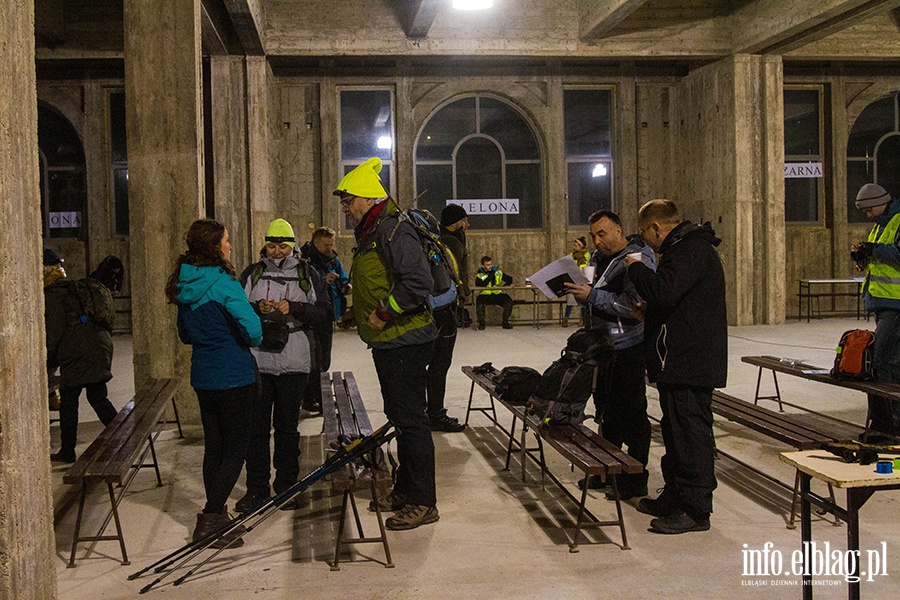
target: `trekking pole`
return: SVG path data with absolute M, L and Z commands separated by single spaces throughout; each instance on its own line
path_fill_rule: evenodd
M 151 589 L 223 536 L 248 520 L 259 516 L 244 532 L 229 541 L 228 545 L 220 549 L 176 581 L 176 585 L 180 583 L 236 540 L 241 538 L 274 512 L 269 510 L 279 507 L 309 487 L 318 480 L 385 444 L 397 435 L 397 431 L 391 431 L 393 427 L 392 423 L 388 422 L 368 436 L 348 441 L 339 450 L 316 469 L 288 489 L 267 500 L 248 512 L 234 519 L 217 530 L 200 539 L 188 544 L 129 576 L 128 580 L 134 580 L 151 570 L 162 575 L 140 590 L 141 595 Z

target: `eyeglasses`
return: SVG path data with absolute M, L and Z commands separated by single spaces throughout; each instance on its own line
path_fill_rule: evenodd
M 357 197 L 352 195 L 348 195 L 340 200 L 340 205 L 344 208 L 349 208 L 353 203 Z

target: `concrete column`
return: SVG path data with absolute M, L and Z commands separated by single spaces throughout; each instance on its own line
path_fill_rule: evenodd
M 0 94 L 0 147 L 4 150 L 0 164 L 0 211 L 5 217 L 0 232 L 0 263 L 6 267 L 0 273 L 0 300 L 4 308 L 0 315 L 0 598 L 31 599 L 56 598 L 51 479 L 50 475 L 47 388 L 44 366 L 46 360 L 41 269 L 41 229 L 37 143 L 37 104 L 34 47 L 34 3 L 24 0 L 4 2 L 0 8 L 0 36 L 4 40 L 0 72 L 0 88 L 8 92 Z
M 729 324 L 783 323 L 785 308 L 785 233 L 784 220 L 782 67 L 780 57 L 736 55 L 699 69 L 684 78 L 675 88 L 678 118 L 675 165 L 677 196 L 673 197 L 684 217 L 696 222 L 710 221 L 723 242 L 719 248 L 725 266 Z
M 164 288 L 178 255 L 185 250 L 184 235 L 191 223 L 204 214 L 204 187 L 202 121 L 200 0 L 124 0 L 125 71 L 131 244 L 135 389 L 142 389 L 150 377 L 183 377 L 183 386 L 177 397 L 182 418 L 194 423 L 200 422 L 196 399 L 189 385 L 190 350 L 179 341 L 176 331 L 176 309 L 165 301 Z
M 250 179 L 249 184 L 250 219 L 250 240 L 257 243 L 264 238 L 265 229 L 272 218 L 276 208 L 273 197 L 272 172 L 270 146 L 274 137 L 271 132 L 270 107 L 274 84 L 271 69 L 265 57 L 259 56 L 246 57 L 247 97 L 247 136 Z
M 246 76 L 244 58 L 239 56 L 214 56 L 210 59 L 210 87 L 211 91 L 213 156 L 207 159 L 213 161 L 216 218 L 228 228 L 233 248 L 232 261 L 239 272 L 253 259 L 257 257 L 258 245 L 252 245 L 250 237 L 250 222 L 247 129 Z

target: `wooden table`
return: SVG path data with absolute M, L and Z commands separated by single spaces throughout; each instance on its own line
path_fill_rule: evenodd
M 828 368 L 808 364 L 798 360 L 768 356 L 742 356 L 742 362 L 759 367 L 754 403 L 758 404 L 758 400 L 774 400 L 778 402 L 779 409 L 783 411 L 782 403 L 818 415 L 822 414 L 782 400 L 777 380 L 777 372 L 817 382 L 854 390 L 888 398 L 895 402 L 900 402 L 900 384 L 872 381 L 853 381 L 836 379 L 830 375 Z M 775 395 L 760 395 L 761 376 L 763 369 L 771 370 L 775 387 Z M 867 414 L 864 430 L 864 435 L 868 436 L 871 420 L 871 415 Z M 828 415 L 822 415 L 833 419 Z
M 823 450 L 780 453 L 781 460 L 795 468 L 800 475 L 801 525 L 801 552 L 811 547 L 811 503 L 847 522 L 847 551 L 857 558 L 852 576 L 870 578 L 880 575 L 871 573 L 871 567 L 862 575 L 860 568 L 861 557 L 859 553 L 859 528 L 858 511 L 876 491 L 900 489 L 900 472 L 885 474 L 875 473 L 875 464 L 865 465 L 849 463 Z M 833 501 L 819 496 L 810 491 L 810 484 L 813 477 L 821 480 L 836 488 L 847 489 L 847 509 L 842 508 Z M 802 591 L 804 600 L 811 600 L 813 596 L 811 565 L 804 564 L 802 579 Z M 848 582 L 848 597 L 852 600 L 860 599 L 860 585 L 858 580 Z M 881 569 L 887 569 L 886 565 L 881 565 Z
M 858 320 L 860 316 L 860 300 L 864 278 L 846 278 L 844 279 L 800 279 L 798 293 L 798 320 L 802 320 L 802 311 L 804 297 L 806 301 L 807 315 L 807 322 L 810 322 L 811 312 L 811 303 L 813 298 L 817 299 L 824 297 L 856 297 L 857 304 L 856 315 Z M 834 286 L 847 286 L 849 285 L 855 286 L 855 291 L 835 291 Z M 823 286 L 825 285 L 830 286 L 827 290 L 815 292 L 811 289 L 815 286 Z

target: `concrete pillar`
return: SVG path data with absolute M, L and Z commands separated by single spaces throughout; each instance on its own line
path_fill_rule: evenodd
M 247 134 L 249 169 L 250 234 L 251 246 L 264 239 L 265 229 L 272 218 L 276 208 L 273 196 L 272 173 L 271 163 L 273 159 L 270 147 L 274 137 L 271 132 L 270 105 L 273 94 L 274 78 L 266 57 L 258 56 L 248 56 L 246 60 L 247 92 Z M 254 257 L 259 248 L 255 248 Z
M 44 365 L 46 361 L 41 268 L 41 230 L 37 142 L 37 104 L 34 47 L 34 20 L 33 3 L 26 0 L 4 2 L 0 8 L 0 36 L 4 40 L 0 72 L 0 87 L 7 92 L 0 95 L 0 147 L 4 150 L 0 164 L 0 211 L 5 217 L 0 231 L 0 300 L 4 308 L 0 313 L 0 598 L 31 599 L 56 598 L 51 478 L 50 474 L 47 387 Z
M 165 301 L 164 288 L 178 255 L 185 250 L 184 235 L 191 223 L 204 214 L 204 186 L 202 120 L 200 0 L 125 0 L 124 13 L 126 109 L 129 174 L 135 389 L 140 389 L 153 377 L 182 376 L 184 383 L 177 397 L 182 418 L 198 424 L 199 414 L 195 397 L 189 385 L 190 350 L 179 341 L 176 331 L 176 309 Z
M 210 82 L 212 115 L 212 157 L 206 157 L 213 162 L 215 193 L 215 215 L 228 229 L 232 246 L 232 261 L 239 273 L 251 260 L 258 258 L 259 245 L 251 244 L 249 196 L 247 129 L 247 96 L 245 62 L 242 56 L 214 56 L 210 59 Z
M 710 221 L 723 242 L 719 248 L 725 265 L 729 324 L 783 323 L 785 313 L 785 231 L 784 220 L 782 67 L 780 57 L 736 55 L 694 71 L 675 86 L 678 120 L 675 141 L 677 148 L 675 165 L 677 196 L 673 197 L 684 217 L 696 222 Z

